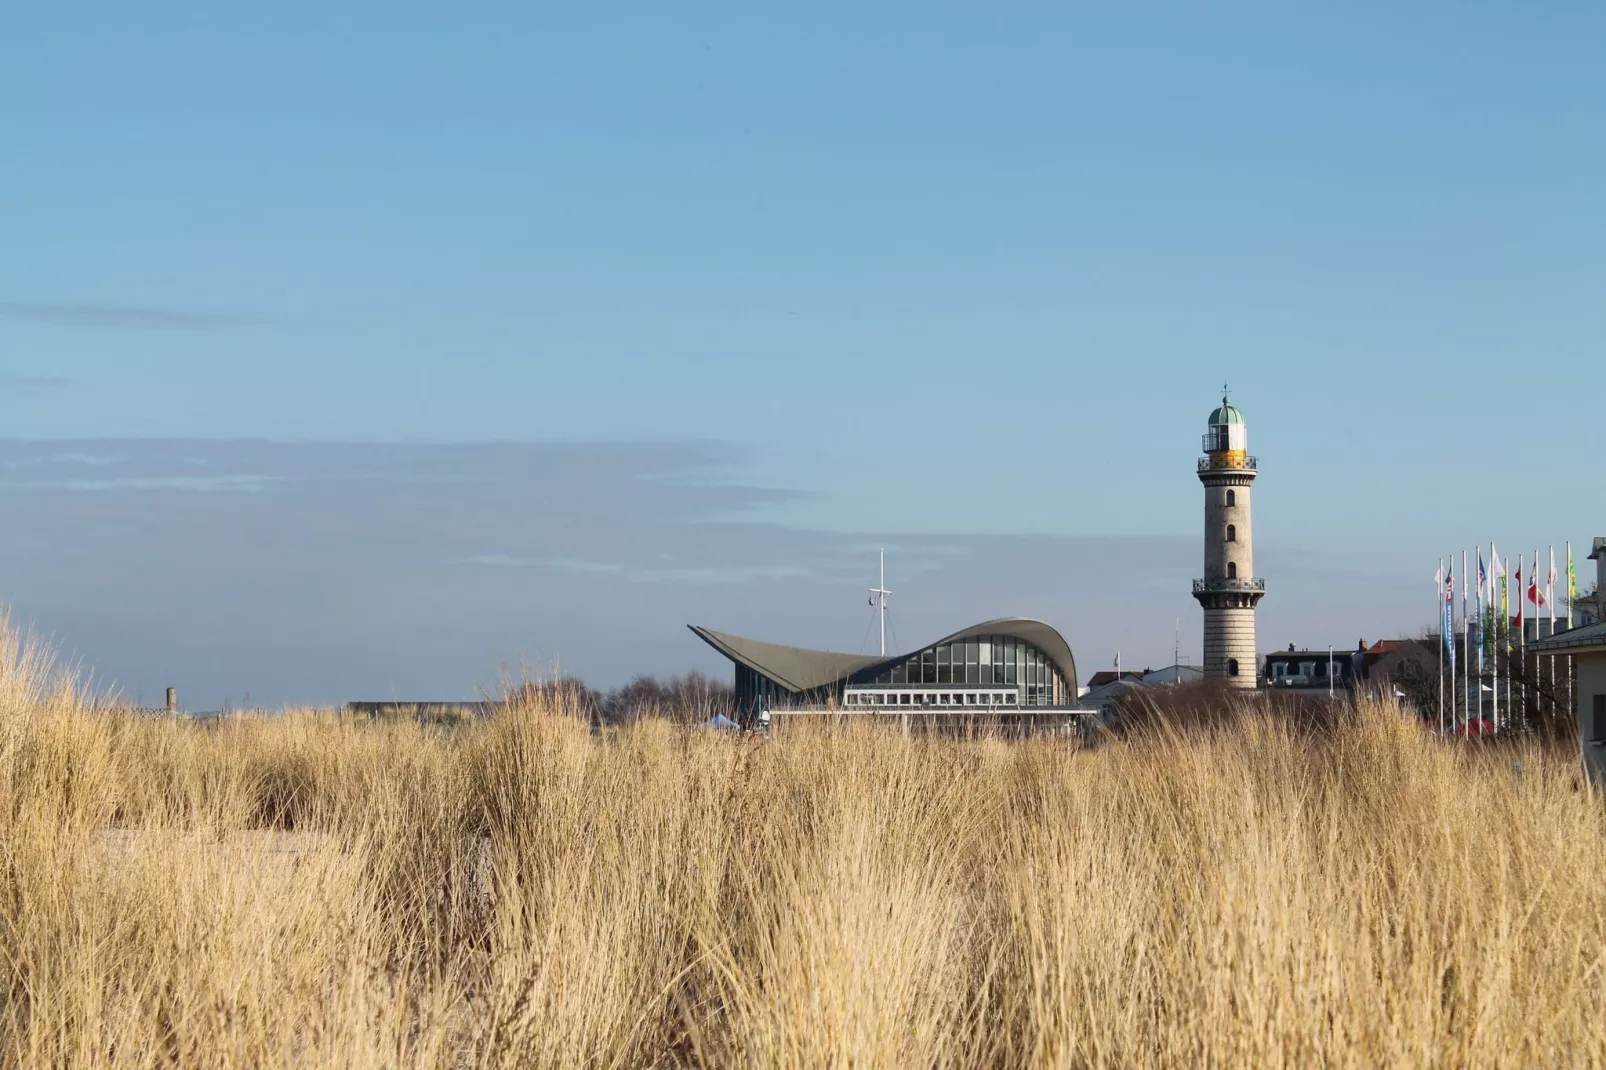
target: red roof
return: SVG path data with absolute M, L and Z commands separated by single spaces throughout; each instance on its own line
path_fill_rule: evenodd
M 1377 641 L 1365 649 L 1367 654 L 1381 655 L 1391 653 L 1415 641 L 1410 639 L 1386 639 Z

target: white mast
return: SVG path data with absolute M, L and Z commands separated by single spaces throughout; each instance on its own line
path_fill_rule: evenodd
M 1509 626 L 1505 619 L 1505 609 L 1500 609 L 1500 617 L 1495 617 L 1495 610 L 1500 604 L 1495 596 L 1495 582 L 1500 576 L 1500 554 L 1495 553 L 1495 543 L 1489 543 L 1489 611 L 1484 616 L 1484 627 L 1495 627 L 1494 643 L 1484 638 L 1484 649 L 1495 652 L 1488 666 L 1494 675 L 1490 676 L 1493 694 L 1489 696 L 1490 708 L 1490 717 L 1494 718 L 1495 731 L 1500 731 L 1500 655 L 1505 648 L 1500 641 L 1500 630 Z M 1480 714 L 1485 701 L 1479 696 L 1478 707 Z
M 885 657 L 887 652 L 886 647 L 886 625 L 887 597 L 891 592 L 885 588 L 885 575 L 884 548 L 880 553 L 879 584 L 877 588 L 872 588 L 869 593 L 874 596 L 878 611 L 880 630 L 880 656 Z

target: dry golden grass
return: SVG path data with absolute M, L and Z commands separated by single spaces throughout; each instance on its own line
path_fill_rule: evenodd
M 1606 827 L 1566 756 L 1449 747 L 1423 737 L 1392 710 L 1370 707 L 1333 735 L 1306 741 L 1254 716 L 1187 737 L 1156 732 L 1087 752 L 1048 742 L 941 741 L 872 730 L 801 730 L 764 743 L 645 722 L 604 740 L 559 710 L 530 706 L 458 732 L 308 713 L 238 718 L 210 728 L 95 709 L 9 629 L 0 646 L 0 1063 L 9 1066 L 633 1066 L 1556 1065 L 1606 1062 Z

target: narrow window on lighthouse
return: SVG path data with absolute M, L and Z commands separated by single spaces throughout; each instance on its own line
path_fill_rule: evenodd
M 1235 526 L 1228 524 L 1226 530 L 1226 542 L 1236 542 L 1236 531 Z
M 1237 677 L 1239 674 L 1239 665 L 1237 659 L 1228 659 L 1228 675 L 1232 677 Z
M 1235 562 L 1229 562 L 1227 566 L 1227 577 L 1230 579 L 1237 579 L 1237 567 Z
M 1226 504 L 1228 507 L 1232 507 L 1236 505 L 1235 491 L 1229 488 L 1226 492 Z

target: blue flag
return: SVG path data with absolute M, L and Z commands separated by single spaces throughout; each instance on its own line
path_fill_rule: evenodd
M 1454 623 L 1453 618 L 1454 590 L 1453 561 L 1446 579 L 1443 609 L 1442 635 L 1447 651 L 1451 674 L 1455 672 L 1457 655 L 1454 640 Z

